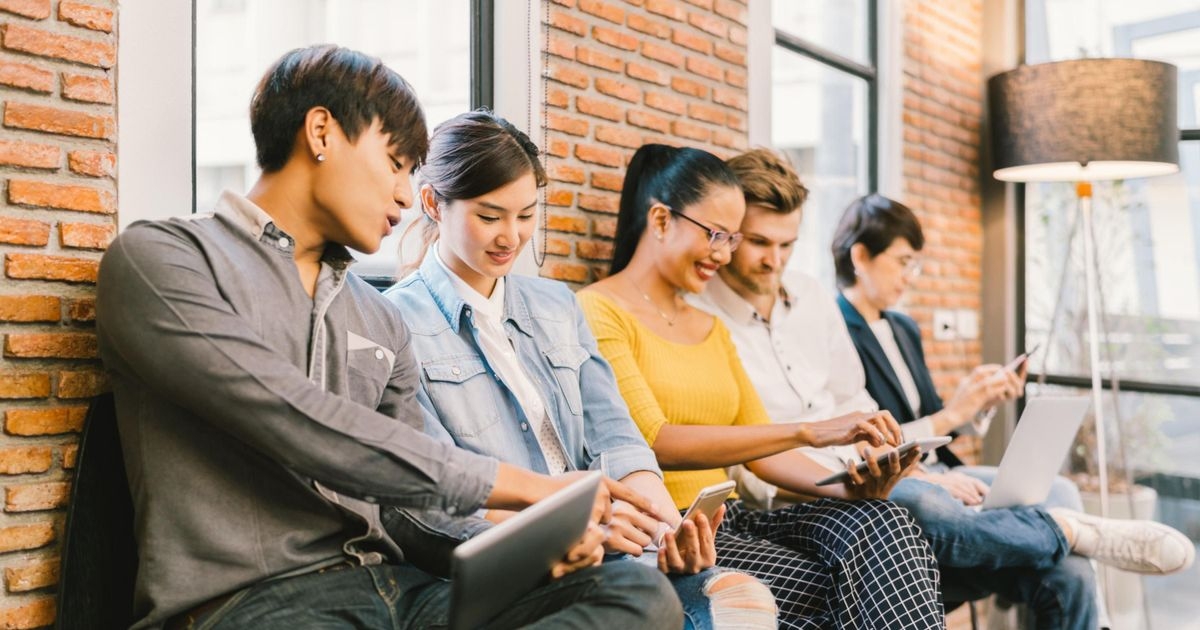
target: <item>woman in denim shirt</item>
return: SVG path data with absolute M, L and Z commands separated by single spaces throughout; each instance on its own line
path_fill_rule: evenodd
M 672 578 L 690 628 L 775 628 L 775 604 L 770 589 L 745 574 L 716 569 L 713 534 L 724 509 L 711 521 L 699 514 L 681 525 L 677 535 L 670 532 L 681 520 L 662 481 L 655 457 L 634 425 L 618 391 L 610 368 L 599 352 L 572 292 L 563 283 L 507 273 L 534 230 L 538 188 L 546 183 L 535 144 L 508 122 L 487 111 L 474 111 L 441 124 L 433 133 L 428 159 L 421 168 L 425 255 L 417 270 L 385 293 L 400 309 L 412 333 L 412 349 L 421 367 L 418 400 L 427 412 L 425 431 L 461 447 L 550 475 L 581 469 L 600 470 L 643 494 L 662 508 L 656 519 L 618 502 L 605 546 L 609 553 L 643 557 Z M 479 516 L 497 523 L 512 513 L 489 511 Z M 662 531 L 661 546 L 654 557 L 652 540 Z M 611 554 L 608 561 L 632 561 Z M 445 533 L 462 538 L 464 529 Z

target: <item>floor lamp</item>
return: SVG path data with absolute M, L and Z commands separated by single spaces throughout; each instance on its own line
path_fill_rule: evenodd
M 1023 66 L 992 77 L 988 83 L 995 178 L 1013 182 L 1074 182 L 1083 241 L 1093 410 L 1095 419 L 1101 514 L 1109 516 L 1108 461 L 1103 415 L 1100 355 L 1102 312 L 1097 306 L 1099 265 L 1092 222 L 1092 182 L 1164 175 L 1178 172 L 1177 73 L 1175 66 L 1155 61 L 1131 59 L 1085 59 Z

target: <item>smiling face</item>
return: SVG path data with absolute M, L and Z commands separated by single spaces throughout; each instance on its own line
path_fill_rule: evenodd
M 517 179 L 486 194 L 471 199 L 443 201 L 438 205 L 437 220 L 439 227 L 438 253 L 450 269 L 483 295 L 490 295 L 497 279 L 509 273 L 517 256 L 530 238 L 536 225 L 537 184 L 533 172 L 529 171 Z M 433 191 L 427 188 L 421 193 L 428 197 Z
M 400 210 L 412 206 L 411 174 L 414 164 L 411 157 L 398 154 L 389 134 L 383 133 L 381 122 L 377 119 L 351 143 L 335 121 L 326 137 L 325 159 L 313 170 L 313 200 L 322 211 L 318 219 L 324 238 L 367 254 L 377 251 L 382 240 L 400 220 Z
M 880 310 L 887 310 L 899 302 L 910 283 L 920 270 L 920 255 L 905 238 L 897 237 L 887 249 L 872 258 L 866 247 L 860 243 L 853 246 L 851 256 L 855 266 L 857 282 L 854 286 L 872 305 Z
M 729 262 L 731 255 L 729 244 L 723 245 L 715 250 L 710 248 L 710 232 L 689 220 L 689 218 L 714 230 L 737 232 L 747 208 L 740 188 L 726 186 L 712 186 L 696 204 L 674 209 L 688 218 L 674 216 L 659 203 L 652 207 L 645 243 L 655 247 L 654 266 L 668 283 L 678 289 L 698 294 L 722 266 Z M 663 236 L 660 242 L 656 237 L 660 231 Z
M 738 250 L 733 253 L 731 262 L 720 270 L 721 278 L 739 294 L 778 295 L 782 273 L 794 251 L 802 214 L 797 210 L 786 214 L 758 204 L 749 204 L 740 227 L 745 238 Z

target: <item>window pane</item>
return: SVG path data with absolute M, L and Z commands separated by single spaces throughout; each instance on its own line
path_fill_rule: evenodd
M 1100 265 L 1099 276 L 1110 333 L 1108 346 L 1112 354 L 1111 364 L 1101 352 L 1102 370 L 1107 374 L 1111 366 L 1122 379 L 1193 384 L 1200 382 L 1200 142 L 1181 143 L 1181 174 L 1135 181 L 1098 183 L 1095 187 L 1094 219 Z M 1070 228 L 1077 214 L 1072 184 L 1031 184 L 1026 187 L 1026 340 L 1029 347 L 1046 339 L 1065 259 L 1068 263 L 1062 310 L 1054 343 L 1034 360 L 1034 370 L 1041 371 L 1043 359 L 1050 374 L 1089 375 L 1089 349 L 1081 233 L 1076 237 L 1069 259 L 1065 258 Z
M 867 192 L 866 104 L 867 100 L 867 83 L 862 80 L 780 47 L 775 46 L 772 65 L 772 146 L 787 153 L 811 195 L 806 205 L 799 242 L 791 263 L 811 273 L 833 288 L 833 268 L 829 247 L 836 224 L 842 213 L 853 199 Z
M 866 0 L 776 0 L 772 5 L 774 27 L 811 42 L 826 49 L 864 64 L 871 65 L 867 47 L 868 9 Z
M 469 109 L 470 56 L 469 0 L 196 0 L 196 209 L 206 213 L 224 188 L 241 193 L 259 177 L 249 125 L 248 108 L 253 89 L 268 65 L 290 49 L 329 41 L 377 56 L 404 76 L 415 87 L 425 111 L 430 129 L 445 119 Z M 355 271 L 365 275 L 392 275 L 396 269 L 399 237 L 417 211 L 405 211 L 405 220 L 371 257 L 359 255 Z

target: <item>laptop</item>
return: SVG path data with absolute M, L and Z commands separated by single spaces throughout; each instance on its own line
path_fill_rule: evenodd
M 597 470 L 460 545 L 454 551 L 451 571 L 450 630 L 465 630 L 482 626 L 527 593 L 548 582 L 550 569 L 582 538 L 589 522 L 602 475 Z
M 1074 397 L 1039 397 L 1030 399 L 1005 451 L 995 478 L 980 509 L 990 509 L 1039 504 L 1046 500 L 1054 479 L 1059 472 L 1070 447 L 1091 404 L 1090 396 Z

